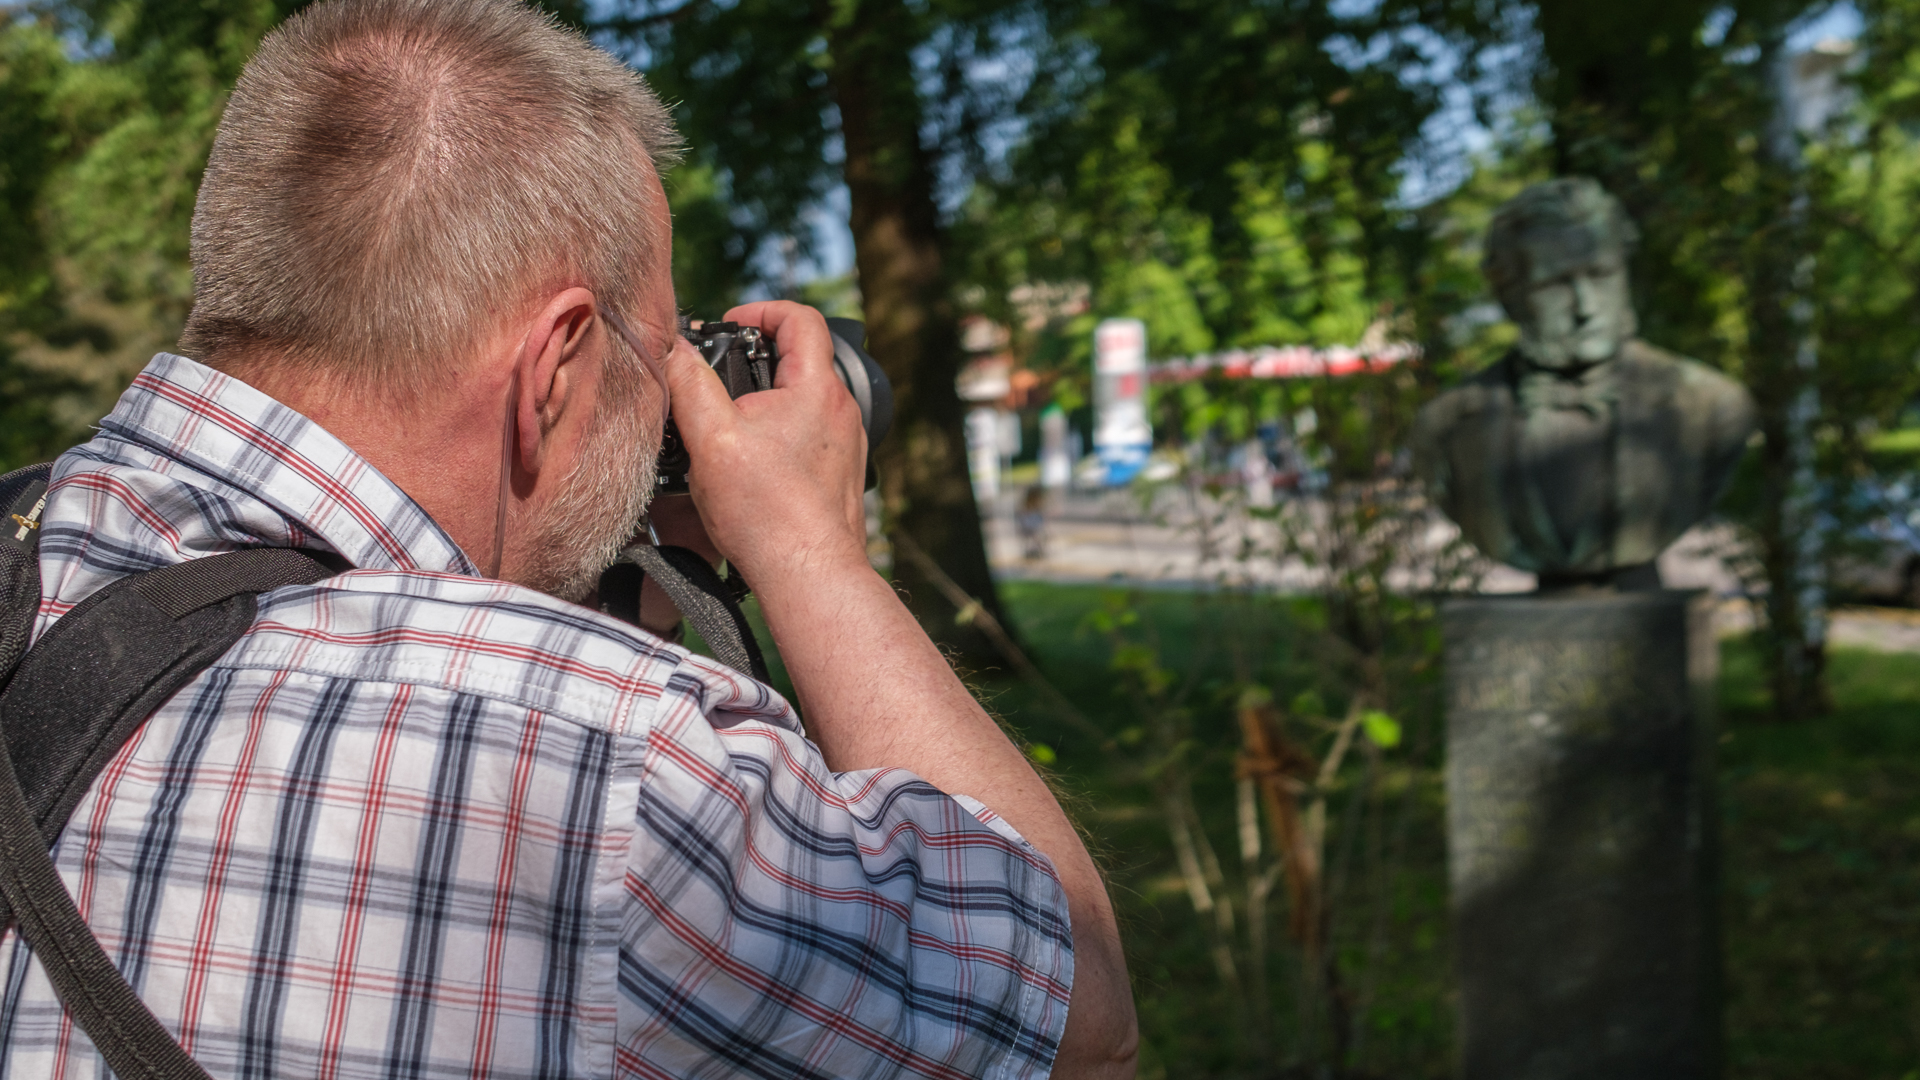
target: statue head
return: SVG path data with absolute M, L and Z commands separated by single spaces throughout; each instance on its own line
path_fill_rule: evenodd
M 1626 261 L 1639 235 L 1620 203 L 1591 178 L 1571 177 L 1534 184 L 1496 211 L 1487 238 L 1483 269 L 1507 314 L 1521 329 L 1520 351 L 1537 366 L 1559 370 L 1580 368 L 1612 358 L 1638 328 L 1628 286 Z

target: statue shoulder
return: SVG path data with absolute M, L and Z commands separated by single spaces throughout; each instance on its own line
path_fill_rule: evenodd
M 1747 392 L 1742 384 L 1704 363 L 1655 346 L 1634 338 L 1623 346 L 1621 359 L 1635 376 L 1670 379 L 1683 392 L 1718 397 L 1733 395 L 1745 397 Z
M 1628 364 L 1627 378 L 1669 386 L 1681 414 L 1709 424 L 1720 440 L 1742 443 L 1756 424 L 1757 411 L 1749 391 L 1742 383 L 1703 363 L 1636 340 L 1628 343 L 1621 357 Z
M 1458 385 L 1435 396 L 1419 410 L 1410 439 L 1415 468 L 1443 507 L 1451 506 L 1454 493 L 1456 460 L 1469 463 L 1485 457 L 1512 415 L 1513 395 L 1509 370 L 1510 356 L 1479 372 Z
M 1419 410 L 1418 426 L 1432 435 L 1487 412 L 1507 408 L 1512 402 L 1512 377 L 1510 369 L 1513 360 L 1510 354 L 1453 387 L 1438 394 Z

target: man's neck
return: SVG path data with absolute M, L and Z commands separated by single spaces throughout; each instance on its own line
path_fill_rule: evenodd
M 305 368 L 260 359 L 221 365 L 222 369 L 313 421 L 358 454 L 411 497 L 477 565 L 486 568 L 496 523 L 502 440 L 500 407 L 478 394 L 393 397 L 376 388 L 355 387 L 339 376 L 317 375 Z M 471 385 L 471 380 L 453 379 L 452 385 Z

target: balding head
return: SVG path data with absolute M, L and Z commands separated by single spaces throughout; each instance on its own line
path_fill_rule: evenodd
M 458 371 L 463 358 L 502 322 L 558 287 L 584 286 L 615 310 L 625 310 L 644 284 L 637 276 L 666 238 L 660 226 L 658 176 L 678 150 L 668 113 L 635 72 L 550 18 L 512 0 L 329 0 L 306 9 L 267 37 L 239 80 L 216 137 L 194 217 L 192 239 L 196 300 L 181 341 L 183 351 L 218 368 L 268 359 L 361 386 L 409 396 Z

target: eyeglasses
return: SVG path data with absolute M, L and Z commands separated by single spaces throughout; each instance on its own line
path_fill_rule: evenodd
M 662 402 L 662 416 L 668 415 L 671 409 L 669 385 L 665 373 L 665 356 L 671 352 L 673 341 L 669 338 L 666 351 L 657 357 L 647 349 L 643 340 L 619 314 L 607 307 L 596 305 L 596 310 L 602 318 L 626 343 L 639 358 L 660 391 Z

